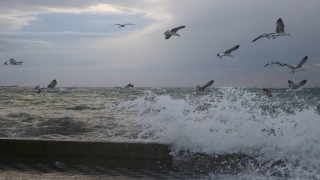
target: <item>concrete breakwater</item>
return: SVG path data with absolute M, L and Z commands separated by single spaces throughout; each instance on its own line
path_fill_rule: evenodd
M 279 168 L 285 168 L 284 162 L 280 161 L 267 161 L 261 162 L 255 157 L 242 154 L 209 155 L 201 154 L 191 154 L 187 152 L 181 152 L 174 156 L 170 155 L 171 147 L 169 144 L 137 142 L 98 142 L 76 141 L 35 140 L 25 139 L 12 139 L 0 138 L 0 163 L 19 163 L 42 164 L 53 164 L 57 162 L 69 165 L 103 166 L 110 168 L 144 169 L 155 170 L 177 171 L 211 173 L 233 173 L 257 171 L 263 174 L 267 172 L 271 175 L 280 176 L 287 176 L 288 174 L 284 174 L 277 170 Z
M 168 145 L 156 143 L 144 143 L 122 142 L 95 142 L 73 141 L 34 140 L 18 139 L 8 139 L 0 138 L 0 162 L 7 163 L 36 163 L 51 164 L 57 162 L 68 164 L 74 164 L 92 166 L 106 166 L 110 168 L 116 168 L 118 167 L 140 169 L 164 169 L 168 170 L 172 168 L 172 156 L 169 155 L 170 150 Z

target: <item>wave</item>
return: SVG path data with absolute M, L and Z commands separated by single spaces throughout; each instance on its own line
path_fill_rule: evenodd
M 310 95 L 310 93 L 284 94 L 281 90 L 277 90 L 274 94 L 274 98 L 268 98 L 261 91 L 239 88 L 224 87 L 204 93 L 188 93 L 176 95 L 178 92 L 172 94 L 160 93 L 153 91 L 145 91 L 144 96 L 129 101 L 125 101 L 118 104 L 106 103 L 106 110 L 115 113 L 118 118 L 138 129 L 139 129 L 138 138 L 140 140 L 163 141 L 172 144 L 172 154 L 176 155 L 183 151 L 191 153 L 203 153 L 208 155 L 219 154 L 243 154 L 261 158 L 262 161 L 283 161 L 293 174 L 308 173 L 320 174 L 320 133 L 319 129 L 320 125 L 319 104 L 318 97 Z

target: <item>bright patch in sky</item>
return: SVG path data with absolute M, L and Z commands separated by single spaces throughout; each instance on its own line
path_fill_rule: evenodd
M 45 13 L 36 15 L 38 20 L 34 20 L 30 22 L 29 26 L 24 26 L 19 32 L 63 32 L 67 31 L 80 32 L 88 32 L 105 33 L 117 31 L 130 30 L 135 30 L 140 29 L 151 24 L 153 21 L 147 18 L 142 14 L 126 15 L 113 14 L 93 13 Z M 132 23 L 136 25 L 127 26 L 119 29 L 118 26 L 110 26 L 116 24 L 123 24 L 126 23 Z

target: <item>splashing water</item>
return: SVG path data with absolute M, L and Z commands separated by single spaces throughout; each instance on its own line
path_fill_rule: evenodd
M 163 141 L 172 144 L 173 148 L 172 153 L 175 154 L 182 150 L 194 153 L 204 153 L 209 155 L 216 154 L 229 154 L 234 153 L 260 157 L 265 161 L 270 160 L 275 161 L 280 160 L 286 162 L 286 171 L 290 171 L 292 176 L 299 177 L 320 175 L 320 134 L 319 95 L 310 93 L 308 91 L 289 94 L 283 93 L 283 90 L 274 90 L 274 98 L 268 98 L 261 91 L 239 88 L 224 87 L 207 92 L 201 93 L 166 93 L 160 90 L 155 91 L 145 91 L 144 96 L 135 99 L 131 101 L 125 101 L 118 104 L 106 104 L 106 110 L 115 113 L 117 117 L 127 123 L 131 123 L 135 128 L 139 129 L 138 138 L 140 140 Z

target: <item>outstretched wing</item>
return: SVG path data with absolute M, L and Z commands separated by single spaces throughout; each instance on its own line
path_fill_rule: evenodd
M 272 64 L 273 63 L 268 63 L 263 67 L 265 67 Z
M 285 32 L 284 31 L 284 26 L 285 26 L 281 18 L 278 19 L 276 25 L 277 23 L 276 32 L 277 33 Z
M 288 80 L 289 86 L 289 88 L 292 88 L 296 86 L 291 80 Z
M 57 82 L 55 79 L 53 80 L 52 81 L 47 87 L 50 88 L 54 88 L 56 86 Z
M 296 85 L 297 87 L 298 88 L 304 85 L 307 81 L 308 80 L 304 80 L 300 82 Z
M 200 88 L 202 88 L 204 89 L 210 86 L 214 83 L 214 80 L 212 80 L 210 81 Z
M 264 67 L 265 67 L 272 64 L 279 64 L 281 66 L 285 66 L 281 63 L 277 62 L 271 62 L 267 63 Z
M 308 57 L 309 56 L 305 56 L 296 67 L 299 68 L 301 68 L 303 64 L 307 61 Z
M 240 45 L 238 45 L 224 52 L 225 54 L 229 54 L 233 51 L 234 51 L 238 49 Z
M 284 63 L 283 65 L 289 67 L 291 69 L 295 69 L 296 67 L 289 65 Z
M 110 26 L 118 25 L 119 26 L 123 24 L 114 24 Z
M 259 39 L 263 37 L 261 34 L 260 36 L 259 36 L 252 41 L 253 42 L 254 42 Z
M 125 25 L 136 25 L 131 23 L 125 23 L 127 24 L 122 24 Z
M 174 28 L 170 31 L 172 32 L 176 32 L 181 29 L 185 28 L 187 26 L 182 26 Z

